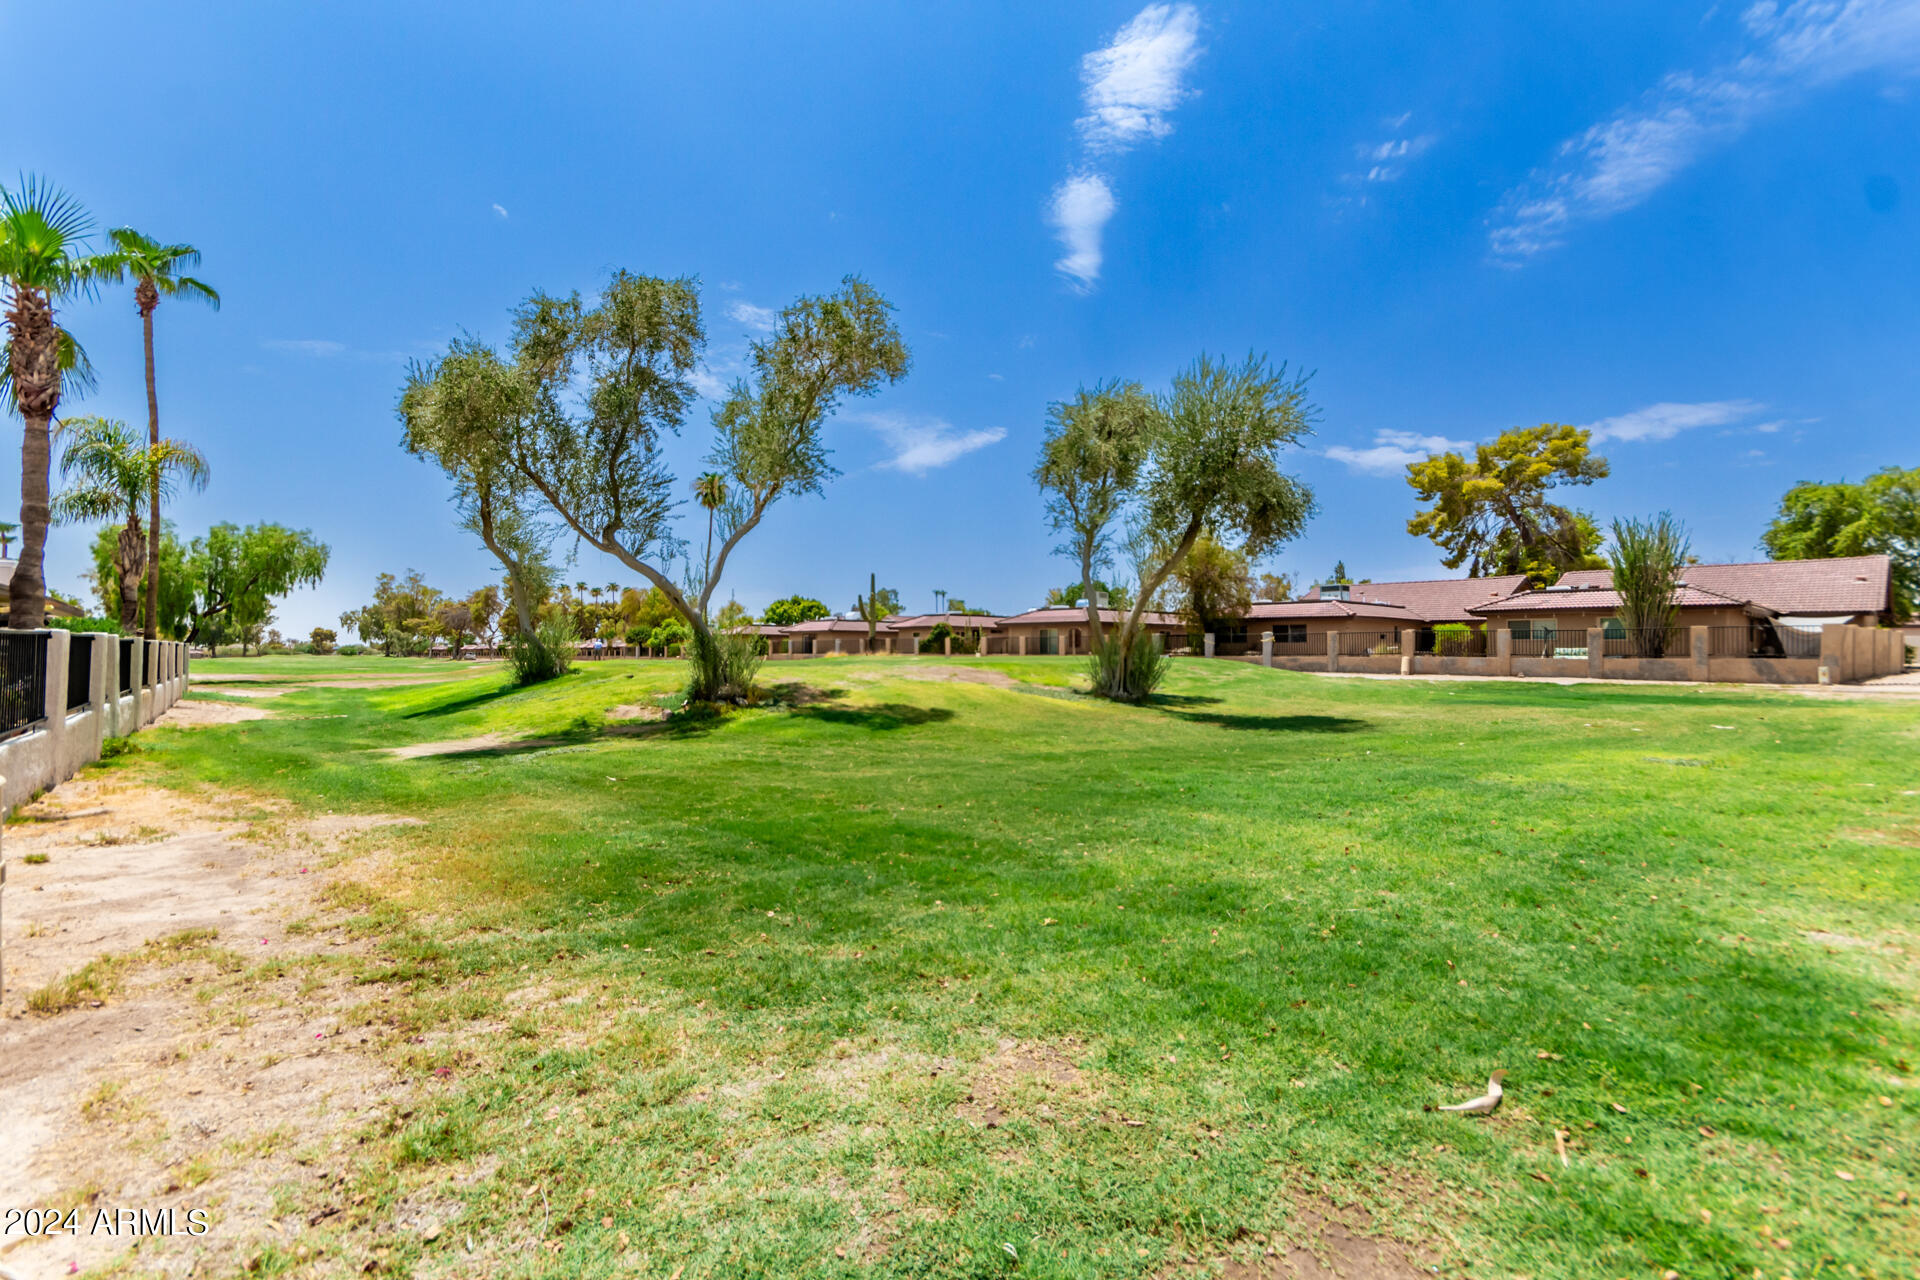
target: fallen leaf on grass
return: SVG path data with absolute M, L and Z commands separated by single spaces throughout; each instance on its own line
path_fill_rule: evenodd
M 1616 1102 L 1610 1104 L 1615 1111 L 1621 1114 L 1628 1114 L 1628 1109 Z

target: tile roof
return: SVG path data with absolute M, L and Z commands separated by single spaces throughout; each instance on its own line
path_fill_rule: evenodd
M 1359 601 L 1345 602 L 1334 600 L 1300 600 L 1288 602 L 1254 604 L 1245 616 L 1247 621 L 1362 618 L 1385 618 L 1411 624 L 1422 622 L 1422 617 L 1399 605 Z
M 992 629 L 998 626 L 1002 618 L 992 615 L 942 613 L 892 617 L 886 620 L 886 625 L 899 629 L 915 630 L 944 624 L 956 629 Z
M 1471 606 L 1507 597 L 1527 589 L 1526 575 L 1506 575 L 1495 577 L 1385 582 L 1353 584 L 1350 589 L 1350 604 L 1370 603 L 1400 605 L 1427 622 L 1462 622 L 1471 620 Z M 1314 586 L 1304 598 L 1319 600 L 1319 586 Z
M 1688 585 L 1762 605 L 1780 614 L 1881 613 L 1890 607 L 1890 558 L 1882 555 L 1815 560 L 1777 561 L 1731 564 L 1699 564 L 1686 566 L 1682 577 Z M 1572 571 L 1560 580 L 1574 586 L 1611 585 L 1610 569 Z
M 1474 614 L 1490 614 L 1516 612 L 1611 611 L 1620 608 L 1620 596 L 1612 589 L 1585 588 L 1563 591 L 1544 590 L 1523 592 L 1499 601 L 1475 607 Z M 1772 612 L 1764 607 L 1753 608 L 1752 602 L 1687 585 L 1675 590 L 1674 603 L 1679 608 L 1736 607 L 1759 613 Z
M 863 620 L 832 617 L 795 624 L 781 629 L 786 634 L 844 632 L 866 634 L 869 625 Z M 876 633 L 885 633 L 891 631 L 891 624 L 882 621 L 876 628 Z
M 999 626 L 1044 624 L 1085 625 L 1087 616 L 1085 608 L 1062 606 L 1050 606 L 999 619 Z M 1147 625 L 1165 627 L 1184 626 L 1184 622 L 1176 614 L 1149 612 L 1142 614 L 1142 622 Z M 1102 609 L 1098 611 L 1102 625 L 1116 625 L 1123 619 L 1123 613 L 1113 609 Z

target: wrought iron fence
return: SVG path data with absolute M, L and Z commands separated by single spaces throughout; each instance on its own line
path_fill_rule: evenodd
M 1526 636 L 1515 634 L 1511 641 L 1511 654 L 1515 657 L 1570 657 L 1585 656 L 1587 652 L 1587 636 L 1585 630 L 1567 630 L 1545 631 L 1536 629 Z
M 1615 630 L 1609 629 L 1604 638 L 1603 653 L 1609 657 L 1647 658 L 1682 658 L 1691 656 L 1690 642 L 1687 629 L 1676 627 L 1646 627 Z
M 1415 641 L 1415 653 L 1448 657 L 1485 657 L 1488 652 L 1488 637 L 1485 629 L 1464 626 L 1442 627 L 1417 630 Z
M 67 674 L 66 707 L 69 712 L 82 710 L 91 704 L 91 673 L 94 636 L 84 633 L 75 633 L 70 638 Z
M 130 695 L 134 690 L 134 674 L 133 655 L 136 641 L 129 637 L 122 637 L 119 641 L 117 693 L 122 696 Z
M 1715 626 L 1709 628 L 1709 655 L 1717 657 L 1765 658 L 1818 658 L 1821 650 L 1821 633 L 1817 630 L 1801 630 L 1777 625 L 1770 620 L 1760 619 L 1743 626 Z
M 45 719 L 46 695 L 45 683 L 48 637 L 44 632 L 0 632 L 0 737 L 10 736 L 27 730 Z
M 1400 652 L 1400 638 L 1397 631 L 1372 630 L 1368 631 L 1342 631 L 1338 633 L 1338 653 L 1342 656 L 1397 656 Z

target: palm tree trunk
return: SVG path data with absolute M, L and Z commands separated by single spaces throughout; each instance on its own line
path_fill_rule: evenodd
M 35 629 L 45 624 L 46 593 L 43 565 L 49 523 L 50 425 L 60 399 L 59 336 L 50 300 L 40 291 L 15 287 L 6 320 L 12 339 L 12 372 L 18 408 L 24 421 L 21 488 L 21 552 L 9 585 L 9 626 L 18 629 Z
M 158 467 L 154 469 L 150 482 L 148 553 L 146 559 L 146 604 L 143 637 L 150 642 L 157 637 L 158 578 L 161 553 L 160 479 Z M 149 410 L 150 445 L 156 447 L 160 442 L 153 334 L 153 310 L 158 298 L 148 299 L 144 291 L 153 288 L 150 282 L 142 281 L 138 291 L 143 324 L 146 390 Z
M 123 630 L 130 634 L 138 622 L 139 592 L 145 541 L 136 519 L 130 518 L 118 535 L 116 566 L 119 576 L 120 608 L 120 623 Z

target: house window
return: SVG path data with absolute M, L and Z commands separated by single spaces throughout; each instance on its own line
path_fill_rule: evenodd
M 1527 621 L 1512 621 L 1509 625 L 1510 632 L 1513 638 L 1524 640 L 1532 638 L 1531 624 Z
M 1625 634 L 1624 626 L 1617 617 L 1605 619 L 1603 626 L 1605 638 L 1616 639 L 1624 638 Z
M 1305 623 L 1295 623 L 1293 624 L 1278 624 L 1273 627 L 1275 642 L 1281 644 L 1305 644 L 1307 639 Z
M 1216 636 L 1217 642 L 1223 644 L 1243 644 L 1247 643 L 1248 628 L 1244 622 L 1224 624 L 1220 627 Z
M 1059 642 L 1059 631 L 1052 629 L 1041 629 L 1038 634 L 1038 653 L 1043 654 L 1056 654 L 1060 653 Z

